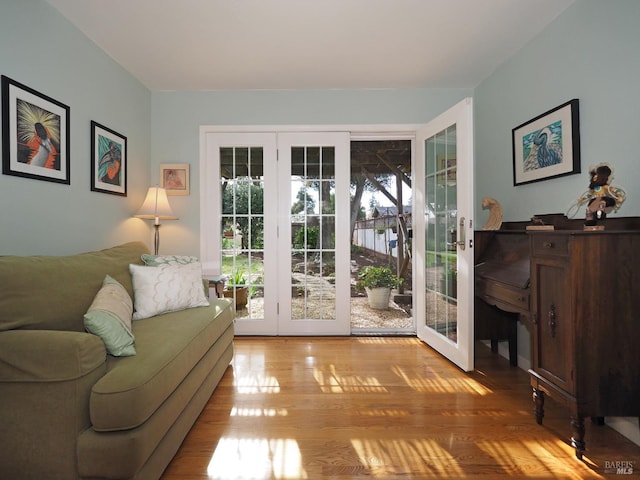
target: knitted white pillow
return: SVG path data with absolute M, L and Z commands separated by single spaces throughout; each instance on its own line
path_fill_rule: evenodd
M 198 258 L 194 256 L 174 255 L 165 255 L 161 256 L 149 254 L 143 254 L 141 258 L 145 265 L 150 266 L 156 266 L 168 264 L 169 265 L 181 265 L 193 263 L 198 262 Z
M 134 307 L 133 320 L 139 320 L 163 313 L 201 306 L 210 305 L 203 290 L 202 267 L 200 262 L 195 262 L 184 265 L 161 265 L 153 267 L 130 264 L 129 268 L 131 273 L 134 293 Z

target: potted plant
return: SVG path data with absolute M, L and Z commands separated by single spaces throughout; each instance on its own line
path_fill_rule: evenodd
M 374 266 L 366 266 L 359 272 L 357 285 L 358 289 L 366 291 L 370 307 L 374 309 L 386 310 L 388 307 L 391 289 L 396 288 L 401 285 L 404 279 L 399 277 L 394 274 L 389 267 L 385 266 L 378 267 Z
M 237 226 L 228 220 L 224 225 L 222 231 L 223 229 L 223 236 L 224 238 L 233 239 L 235 235 L 237 230 Z
M 230 277 L 223 293 L 226 298 L 235 298 L 236 310 L 240 310 L 246 306 L 248 301 L 248 286 L 246 285 L 247 281 L 245 277 L 245 272 L 237 269 L 231 277 Z

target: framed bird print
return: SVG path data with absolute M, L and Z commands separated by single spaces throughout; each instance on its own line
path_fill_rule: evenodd
M 91 120 L 91 191 L 127 196 L 127 138 L 120 134 Z
M 70 136 L 70 108 L 54 99 L 36 91 L 5 76 L 2 76 L 2 144 L 3 148 L 2 169 L 3 174 L 66 184 L 70 184 L 70 158 L 69 154 Z
M 562 176 L 580 173 L 580 140 L 579 117 L 579 99 L 573 99 L 522 124 L 512 130 L 513 162 L 513 177 L 515 186 Z

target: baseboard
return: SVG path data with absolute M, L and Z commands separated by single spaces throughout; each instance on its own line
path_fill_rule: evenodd
M 638 417 L 605 417 L 605 424 L 609 426 L 634 443 L 640 446 L 640 425 Z
M 509 350 L 507 340 L 502 342 L 498 342 L 498 354 L 508 360 L 509 360 Z M 530 369 L 531 364 L 529 359 L 520 355 L 517 356 L 518 367 L 526 371 Z M 481 342 L 491 348 L 490 341 L 484 340 Z

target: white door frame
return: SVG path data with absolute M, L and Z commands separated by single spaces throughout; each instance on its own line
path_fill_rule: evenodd
M 322 125 L 306 126 L 300 125 L 246 126 L 200 126 L 200 133 L 200 257 L 202 261 L 205 277 L 219 276 L 221 272 L 220 258 L 221 242 L 220 222 L 211 222 L 207 219 L 216 218 L 219 200 L 221 196 L 219 182 L 215 182 L 210 186 L 207 180 L 219 176 L 219 165 L 215 165 L 210 162 L 213 149 L 219 149 L 220 145 L 213 142 L 210 133 L 224 133 L 227 140 L 233 143 L 234 134 L 238 134 L 238 145 L 242 145 L 240 137 L 246 138 L 246 134 L 265 134 L 264 137 L 257 136 L 264 145 L 271 149 L 271 139 L 276 137 L 272 134 L 285 133 L 302 133 L 347 132 L 350 136 L 349 140 L 409 139 L 414 144 L 415 135 L 420 126 L 415 124 L 385 124 L 381 125 Z M 265 285 L 265 320 L 256 322 L 249 322 L 242 326 L 236 325 L 236 334 L 259 334 L 266 335 L 289 334 L 323 334 L 303 329 L 298 331 L 289 329 L 282 333 L 278 332 L 277 321 L 268 319 L 277 319 L 277 286 L 275 282 Z M 265 262 L 265 273 L 277 271 L 277 259 L 266 257 Z M 349 209 L 340 217 L 340 221 L 345 223 L 347 233 L 350 211 Z M 265 237 L 278 234 L 267 230 L 276 226 L 265 224 Z M 341 333 L 347 336 L 350 332 L 350 321 L 349 326 Z M 415 225 L 415 215 L 413 230 L 420 227 Z M 265 184 L 265 199 L 268 193 Z M 412 148 L 412 159 L 416 158 Z M 342 256 L 350 254 L 343 252 Z

